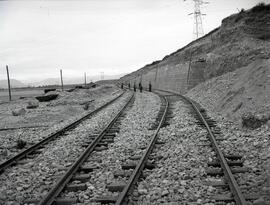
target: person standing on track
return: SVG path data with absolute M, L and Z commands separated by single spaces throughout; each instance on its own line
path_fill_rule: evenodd
M 136 92 L 136 84 L 134 82 L 134 92 Z
M 123 89 L 123 82 L 121 85 L 121 89 Z
M 153 91 L 152 90 L 151 80 L 150 82 L 149 80 L 149 92 Z
M 142 93 L 142 89 L 143 89 L 141 82 L 139 85 L 140 92 Z
M 130 89 L 130 83 L 128 83 L 129 91 Z

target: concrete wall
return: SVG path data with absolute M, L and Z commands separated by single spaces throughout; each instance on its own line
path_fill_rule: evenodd
M 132 75 L 128 78 L 122 79 L 126 85 L 129 81 L 132 87 L 136 82 L 137 89 L 140 82 L 142 82 L 143 87 L 148 89 L 149 85 L 149 82 L 151 82 L 153 88 L 160 89 L 170 90 L 182 93 L 183 94 L 187 92 L 187 90 L 195 86 L 199 83 L 204 81 L 203 75 L 204 69 L 203 63 L 199 63 L 191 64 L 189 79 L 187 83 L 189 63 L 182 64 L 170 65 L 166 64 L 161 66 L 156 66 L 150 70 L 141 72 L 136 74 L 137 75 Z

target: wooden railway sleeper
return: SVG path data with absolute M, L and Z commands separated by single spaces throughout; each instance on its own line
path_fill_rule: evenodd
M 92 172 L 94 170 L 99 168 L 99 166 L 95 165 L 82 165 L 79 169 L 79 171 L 86 173 Z
M 135 169 L 137 165 L 137 162 L 133 162 L 135 161 L 131 162 L 130 162 L 122 165 L 122 169 L 124 170 Z M 145 166 L 144 167 L 144 168 L 149 169 L 153 169 L 155 168 L 155 164 L 150 162 L 146 162 Z
M 96 198 L 95 201 L 102 204 L 106 204 L 115 203 L 117 201 L 117 197 L 113 196 L 101 196 L 103 197 Z
M 106 190 L 107 189 L 111 192 L 120 192 L 125 188 L 126 184 L 127 183 L 123 183 L 119 182 L 121 183 L 113 183 L 106 186 Z
M 226 202 L 224 203 L 228 202 L 226 203 L 233 202 L 234 200 L 234 199 L 231 193 L 229 194 L 218 194 L 213 197 L 213 201 L 214 200 L 217 202 Z M 248 194 L 244 194 L 244 198 L 247 200 L 255 200 L 259 198 L 261 194 L 254 193 L 250 193 Z
M 78 201 L 78 199 L 76 198 L 64 198 L 58 197 L 57 199 L 56 197 L 54 204 L 57 205 L 73 205 L 77 203 Z M 35 199 L 28 199 L 24 201 L 23 204 L 38 204 L 39 202 L 39 200 Z
M 244 162 L 245 161 L 241 159 L 239 160 L 227 160 L 228 165 L 231 166 L 240 166 L 242 167 Z M 208 166 L 216 167 L 220 167 L 221 166 L 219 161 L 218 160 L 214 160 L 216 161 L 208 162 Z
M 224 175 L 224 173 L 221 168 L 207 168 L 205 171 L 207 175 L 215 176 L 220 175 Z M 249 171 L 248 168 L 240 167 L 233 167 L 232 166 L 231 171 L 233 174 L 240 173 L 244 173 Z
M 80 183 L 78 184 L 70 184 L 65 187 L 65 190 L 71 192 L 83 191 L 87 190 L 87 185 L 84 183 Z

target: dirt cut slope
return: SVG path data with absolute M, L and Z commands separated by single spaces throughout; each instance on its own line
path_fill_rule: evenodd
M 270 59 L 266 60 L 259 59 L 249 65 L 210 80 L 197 86 L 189 91 L 187 95 L 201 104 L 207 109 L 215 113 L 219 113 L 224 116 L 235 120 L 248 113 L 264 116 L 270 116 Z

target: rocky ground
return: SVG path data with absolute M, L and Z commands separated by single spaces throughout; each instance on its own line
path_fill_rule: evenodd
M 87 190 L 80 192 L 65 192 L 61 196 L 78 197 L 81 204 L 100 204 L 95 202 L 95 199 L 105 196 L 116 196 L 118 193 L 112 193 L 106 189 L 106 185 L 113 183 L 122 183 L 126 182 L 128 178 L 114 178 L 114 173 L 121 171 L 121 165 L 130 161 L 128 157 L 135 155 L 140 155 L 143 151 L 141 148 L 147 145 L 153 133 L 153 130 L 148 130 L 152 123 L 154 123 L 160 106 L 160 100 L 157 95 L 145 93 L 136 93 L 135 101 L 131 109 L 126 112 L 125 119 L 121 120 L 120 131 L 115 138 L 113 143 L 109 145 L 108 150 L 93 153 L 90 157 L 90 159 L 97 159 L 102 162 L 96 164 L 100 167 L 92 172 L 90 181 L 86 183 L 87 185 Z M 93 165 L 93 161 L 89 164 Z
M 189 108 L 182 102 L 175 103 L 175 116 L 171 121 L 170 126 L 161 129 L 159 139 L 166 144 L 157 147 L 154 151 L 154 158 L 160 159 L 156 161 L 157 167 L 150 171 L 144 171 L 147 177 L 139 183 L 131 198 L 130 204 L 210 204 L 217 204 L 212 200 L 215 195 L 220 193 L 224 194 L 224 192 L 209 185 L 208 183 L 222 181 L 222 178 L 210 177 L 206 175 L 207 162 L 215 160 L 214 153 L 209 146 L 205 146 L 205 140 L 207 141 L 206 133 L 205 129 L 200 127 L 195 123 L 195 119 L 189 112 Z M 262 127 L 260 132 L 248 130 L 243 131 L 232 123 L 227 122 L 216 125 L 221 128 L 222 133 L 221 135 L 225 140 L 219 142 L 219 146 L 225 154 L 239 154 L 243 156 L 244 161 L 244 165 L 248 170 L 248 172 L 235 175 L 238 183 L 243 193 L 248 195 L 257 194 L 259 198 L 254 201 L 249 201 L 249 204 L 262 205 L 270 204 L 269 198 L 270 194 L 269 189 L 269 156 L 269 128 L 266 126 Z
M 157 166 L 152 170 L 144 170 L 145 178 L 140 180 L 130 198 L 130 204 L 180 204 L 205 204 L 212 205 L 217 204 L 211 199 L 221 191 L 209 185 L 209 183 L 223 180 L 219 178 L 206 176 L 207 162 L 215 160 L 214 153 L 209 146 L 205 146 L 206 136 L 206 130 L 196 124 L 194 116 L 189 112 L 190 108 L 184 102 L 180 101 L 173 104 L 174 112 L 174 118 L 170 120 L 170 125 L 160 130 L 159 139 L 165 144 L 156 146 L 151 157 Z M 245 166 L 249 171 L 235 176 L 244 194 L 258 194 L 259 198 L 249 204 L 260 205 L 270 204 L 270 152 L 269 147 L 270 123 L 266 122 L 256 129 L 241 126 L 242 113 L 249 107 L 248 102 L 232 113 L 232 108 L 224 109 L 228 105 L 224 105 L 222 110 L 219 99 L 225 93 L 234 93 L 230 90 L 219 92 L 225 81 L 227 88 L 237 88 L 237 80 L 242 74 L 237 72 L 228 82 L 224 80 L 228 74 L 201 85 L 189 92 L 188 96 L 201 104 L 207 111 L 208 115 L 217 121 L 217 125 L 221 130 L 223 139 L 219 144 L 223 152 L 229 154 L 239 154 L 243 156 Z M 119 194 L 108 191 L 106 185 L 113 183 L 126 184 L 127 177 L 114 178 L 114 174 L 120 171 L 123 164 L 133 162 L 129 157 L 141 155 L 153 132 L 150 128 L 155 121 L 160 105 L 160 100 L 157 95 L 150 93 L 136 93 L 135 102 L 121 122 L 120 131 L 115 138 L 115 142 L 109 145 L 107 150 L 93 153 L 90 157 L 93 161 L 89 160 L 88 165 L 98 165 L 99 168 L 94 170 L 85 191 L 75 192 L 63 192 L 62 196 L 79 198 L 79 204 L 99 204 L 94 201 L 103 196 L 115 196 Z M 10 168 L 8 172 L 0 175 L 0 182 L 5 185 L 0 191 L 0 200 L 13 204 L 17 204 L 25 199 L 38 198 L 46 194 L 48 190 L 56 180 L 74 160 L 83 149 L 81 145 L 86 141 L 86 132 L 100 130 L 106 120 L 117 110 L 117 106 L 109 111 L 105 111 L 98 116 L 84 123 L 79 127 L 60 139 L 56 140 L 54 144 L 47 147 L 45 151 L 33 160 L 25 160 L 18 167 Z M 67 97 L 49 104 L 45 107 L 69 105 L 82 105 L 73 102 L 74 95 L 71 99 Z M 253 104 L 256 111 L 260 114 L 267 109 L 268 104 L 259 104 L 269 97 L 265 95 Z M 22 134 L 22 130 L 15 131 L 17 135 L 34 135 L 38 132 L 43 132 L 47 129 L 41 127 L 28 129 Z M 240 92 L 233 95 L 237 99 L 229 98 L 235 105 L 248 94 Z M 110 95 L 100 99 L 100 104 L 122 92 L 116 89 Z M 245 89 L 247 93 L 253 94 L 251 90 Z M 35 170 L 31 175 L 29 170 Z M 250 87 L 250 80 L 246 87 Z M 261 69 L 260 74 L 265 72 Z M 75 100 L 80 102 L 80 98 Z M 32 181 L 36 181 L 35 186 Z M 210 88 L 205 89 L 206 85 Z
M 27 199 L 39 199 L 47 193 L 49 189 L 62 175 L 66 170 L 82 152 L 86 148 L 82 148 L 82 144 L 88 141 L 89 133 L 99 132 L 111 118 L 124 104 L 129 98 L 131 94 L 127 93 L 111 105 L 95 115 L 91 118 L 85 121 L 73 130 L 68 132 L 67 135 L 60 137 L 53 142 L 46 145 L 41 154 L 39 154 L 32 159 L 30 158 L 24 160 L 14 167 L 8 168 L 4 173 L 0 175 L 0 182 L 3 186 L 0 187 L 0 204 L 5 204 L 16 205 L 21 203 Z
M 29 102 L 37 101 L 32 98 L 28 99 L 20 99 L 0 106 L 0 125 L 1 123 L 0 132 L 0 162 L 7 159 L 26 148 L 46 137 L 51 133 L 62 128 L 77 119 L 85 115 L 89 112 L 111 100 L 123 92 L 114 87 L 105 85 L 94 89 L 78 89 L 71 92 L 59 92 L 59 97 L 53 101 L 39 103 L 37 108 L 33 109 L 26 109 Z M 25 114 L 17 116 L 12 116 L 12 111 L 24 108 L 26 110 Z M 19 140 L 26 142 L 24 149 L 18 149 L 17 146 Z M 89 103 L 87 111 L 85 109 L 85 103 Z
M 199 103 L 209 111 L 216 113 L 222 114 L 222 116 L 231 119 L 237 123 L 241 123 L 241 117 L 245 114 L 250 113 L 254 115 L 261 115 L 270 116 L 270 60 L 261 59 L 255 61 L 250 65 L 236 70 L 233 72 L 229 72 L 221 76 L 209 80 L 197 86 L 188 92 L 187 95 Z
M 131 200 L 131 204 L 180 204 L 203 204 L 207 203 L 211 204 L 210 197 L 215 191 L 213 187 L 209 187 L 204 183 L 208 178 L 205 174 L 204 169 L 207 165 L 207 161 L 212 160 L 214 153 L 208 148 L 202 146 L 198 146 L 202 140 L 206 139 L 206 131 L 194 123 L 195 119 L 188 113 L 189 110 L 184 103 L 180 102 L 175 103 L 174 117 L 171 121 L 169 126 L 165 127 L 160 130 L 159 138 L 164 144 L 156 147 L 154 150 L 152 155 L 157 159 L 156 164 L 156 168 L 150 171 L 146 171 L 147 178 L 139 182 L 137 187 Z
M 253 203 L 258 204 L 269 204 L 269 199 L 265 195 L 269 196 L 270 180 L 269 170 L 270 160 L 269 151 L 270 135 L 270 62 L 269 55 L 270 38 L 269 31 L 270 5 L 259 4 L 248 11 L 242 10 L 238 13 L 223 19 L 221 27 L 214 30 L 208 34 L 173 53 L 160 61 L 154 62 L 140 69 L 121 78 L 122 82 L 139 82 L 143 79 L 142 85 L 148 85 L 149 81 L 155 78 L 157 79 L 153 86 L 160 89 L 172 90 L 183 93 L 188 92 L 187 96 L 197 102 L 205 108 L 210 116 L 218 122 L 218 125 L 221 129 L 225 139 L 221 144 L 224 151 L 238 153 L 244 156 L 245 166 L 251 171 L 238 177 L 239 182 L 244 193 L 259 192 L 261 198 Z M 149 193 L 151 188 L 148 187 L 146 196 L 141 198 L 138 203 L 152 203 L 151 198 L 153 194 Z M 251 116 L 246 124 L 246 115 Z M 148 180 L 145 184 L 146 187 L 152 181 Z M 186 85 L 186 77 L 189 76 L 188 85 Z M 197 86 L 190 90 L 186 89 L 195 86 Z M 159 187 L 163 187 L 162 183 Z M 172 196 L 169 192 L 168 196 Z M 176 141 L 176 144 L 181 142 Z
M 214 117 L 219 120 L 218 125 L 222 130 L 225 139 L 220 144 L 223 150 L 227 153 L 237 153 L 243 156 L 244 162 L 244 166 L 248 168 L 248 172 L 241 174 L 237 175 L 237 180 L 244 194 L 250 195 L 251 194 L 258 194 L 260 198 L 253 203 L 259 205 L 263 205 L 270 204 L 270 139 L 269 141 L 270 134 L 270 130 L 268 125 L 264 125 L 256 130 L 244 129 L 240 127 L 233 122 L 222 120 L 220 118 Z
M 269 102 L 270 96 L 270 76 L 269 69 L 270 61 L 261 59 L 253 62 L 251 65 L 245 67 L 210 80 L 201 84 L 188 92 L 188 96 L 198 102 L 207 110 L 209 115 L 218 122 L 218 126 L 222 128 L 223 133 L 226 140 L 222 142 L 223 146 L 227 149 L 233 152 L 238 152 L 244 156 L 245 164 L 251 171 L 245 175 L 241 175 L 243 192 L 248 193 L 253 192 L 259 192 L 261 196 L 260 201 L 269 201 L 270 191 L 270 176 L 269 172 L 270 162 L 270 137 L 270 115 L 269 110 L 270 106 Z M 248 126 L 246 126 L 246 115 L 251 116 Z

